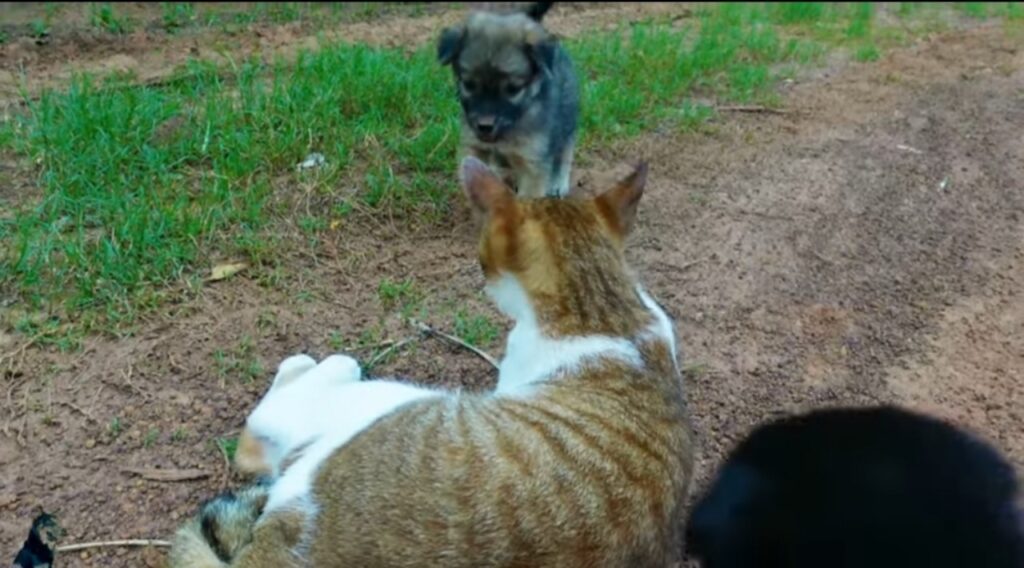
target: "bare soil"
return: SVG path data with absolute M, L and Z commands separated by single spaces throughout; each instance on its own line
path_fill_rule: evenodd
M 977 24 L 928 38 L 869 64 L 838 63 L 782 87 L 786 114 L 728 113 L 699 134 L 651 133 L 581 161 L 574 177 L 581 194 L 604 187 L 642 156 L 651 161 L 651 177 L 628 254 L 651 291 L 674 317 L 688 371 L 685 385 L 700 441 L 698 492 L 725 452 L 760 421 L 821 406 L 896 403 L 938 414 L 979 433 L 1024 468 L 1024 47 L 999 25 Z M 340 231 L 321 259 L 287 259 L 305 294 L 260 286 L 250 273 L 206 286 L 197 299 L 170 308 L 130 338 L 88 340 L 82 352 L 64 354 L 22 346 L 26 338 L 0 334 L 0 353 L 18 353 L 3 376 L 0 452 L 0 552 L 14 555 L 38 508 L 59 514 L 70 542 L 131 538 L 165 538 L 205 499 L 236 482 L 213 440 L 235 435 L 280 359 L 303 350 L 320 358 L 333 351 L 331 329 L 350 340 L 383 321 L 385 341 L 414 336 L 376 297 L 379 280 L 414 278 L 426 296 L 427 323 L 450 330 L 450 307 L 458 304 L 499 318 L 482 297 L 472 228 L 465 214 L 462 223 L 413 238 L 387 226 L 360 236 Z M 144 79 L 173 67 L 190 39 L 142 36 L 61 48 L 57 38 L 49 46 L 0 45 L 0 57 L 9 72 L 11 50 L 21 50 L 34 87 L 60 83 L 68 70 L 128 56 Z M 424 339 L 373 371 L 424 383 L 487 389 L 495 379 L 492 368 L 469 352 Z M 344 29 L 344 37 L 411 44 L 424 41 L 459 13 L 446 11 L 417 18 L 400 17 L 364 26 L 363 36 Z M 160 566 L 163 554 L 155 550 L 110 549 L 69 554 L 61 566 Z M 566 34 L 619 21 L 630 7 L 583 8 L 574 6 L 551 14 L 551 27 Z M 222 371 L 216 352 L 234 353 L 248 337 L 266 373 L 249 382 L 236 370 Z M 310 39 L 286 26 L 267 26 L 268 36 L 229 38 L 254 48 L 293 49 Z M 153 482 L 124 471 L 128 468 L 200 469 L 209 477 L 183 482 Z M 205 34 L 200 52 L 223 36 Z M 656 4 L 645 10 L 686 10 Z M 354 351 L 364 361 L 372 349 Z M 489 351 L 500 357 L 500 339 Z

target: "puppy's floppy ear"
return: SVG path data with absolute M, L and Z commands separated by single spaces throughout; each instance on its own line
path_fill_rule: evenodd
M 631 232 L 634 222 L 637 208 L 646 184 L 648 165 L 646 161 L 641 161 L 635 167 L 632 173 L 624 179 L 618 182 L 615 187 L 604 192 L 596 198 L 596 204 L 602 213 L 623 236 Z
M 553 6 L 554 2 L 534 2 L 526 8 L 525 13 L 533 20 L 540 23 L 545 15 L 550 9 Z
M 449 65 L 456 59 L 463 46 L 466 32 L 465 26 L 450 28 L 445 28 L 442 32 L 437 45 L 437 57 L 441 65 Z
M 477 158 L 472 156 L 468 156 L 460 163 L 459 176 L 463 190 L 477 214 L 490 215 L 515 202 L 515 194 L 499 178 L 489 167 Z
M 549 38 L 532 45 L 528 44 L 527 49 L 529 57 L 541 72 L 547 75 L 551 75 L 553 68 L 556 49 L 556 42 L 553 38 Z

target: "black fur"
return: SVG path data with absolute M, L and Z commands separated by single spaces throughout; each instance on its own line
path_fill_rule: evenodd
M 437 45 L 437 57 L 439 62 L 443 65 L 451 64 L 458 56 L 464 42 L 465 34 L 465 30 L 461 28 L 446 28 L 442 32 Z
M 554 2 L 534 2 L 526 9 L 526 13 L 530 18 L 539 23 L 554 4 Z
M 47 531 L 56 536 L 60 535 L 61 531 L 55 519 L 49 514 L 41 513 L 33 522 L 27 538 L 15 558 L 13 566 L 17 568 L 40 568 L 52 566 L 55 556 L 55 550 L 49 545 L 56 544 L 54 539 L 44 538 L 39 531 Z
M 1013 468 L 992 448 L 968 434 L 938 420 L 890 407 L 866 409 L 832 409 L 784 419 L 758 428 L 733 451 L 710 488 L 691 513 L 686 536 L 688 552 L 706 568 L 819 568 L 910 568 L 1021 568 L 1024 564 L 1024 536 L 1015 502 L 1018 486 Z

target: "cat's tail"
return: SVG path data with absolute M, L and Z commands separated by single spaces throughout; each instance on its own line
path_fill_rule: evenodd
M 205 503 L 199 513 L 178 530 L 173 539 L 168 561 L 168 568 L 227 568 L 243 548 L 251 542 L 254 526 L 267 501 L 268 485 L 261 483 L 233 493 L 225 493 Z
M 173 539 L 167 566 L 171 568 L 225 568 L 229 565 L 220 559 L 210 543 L 202 533 L 201 524 L 199 518 L 194 518 L 178 530 Z

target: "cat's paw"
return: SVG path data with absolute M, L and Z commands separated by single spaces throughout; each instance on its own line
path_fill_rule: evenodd
M 316 371 L 319 375 L 321 373 L 331 378 L 332 382 L 339 383 L 356 382 L 361 380 L 362 374 L 359 363 L 353 358 L 349 356 L 341 354 L 334 354 L 323 360 L 317 367 Z
M 308 355 L 304 354 L 299 354 L 288 357 L 281 362 L 272 383 L 272 389 L 280 387 L 293 381 L 317 366 L 316 361 Z

